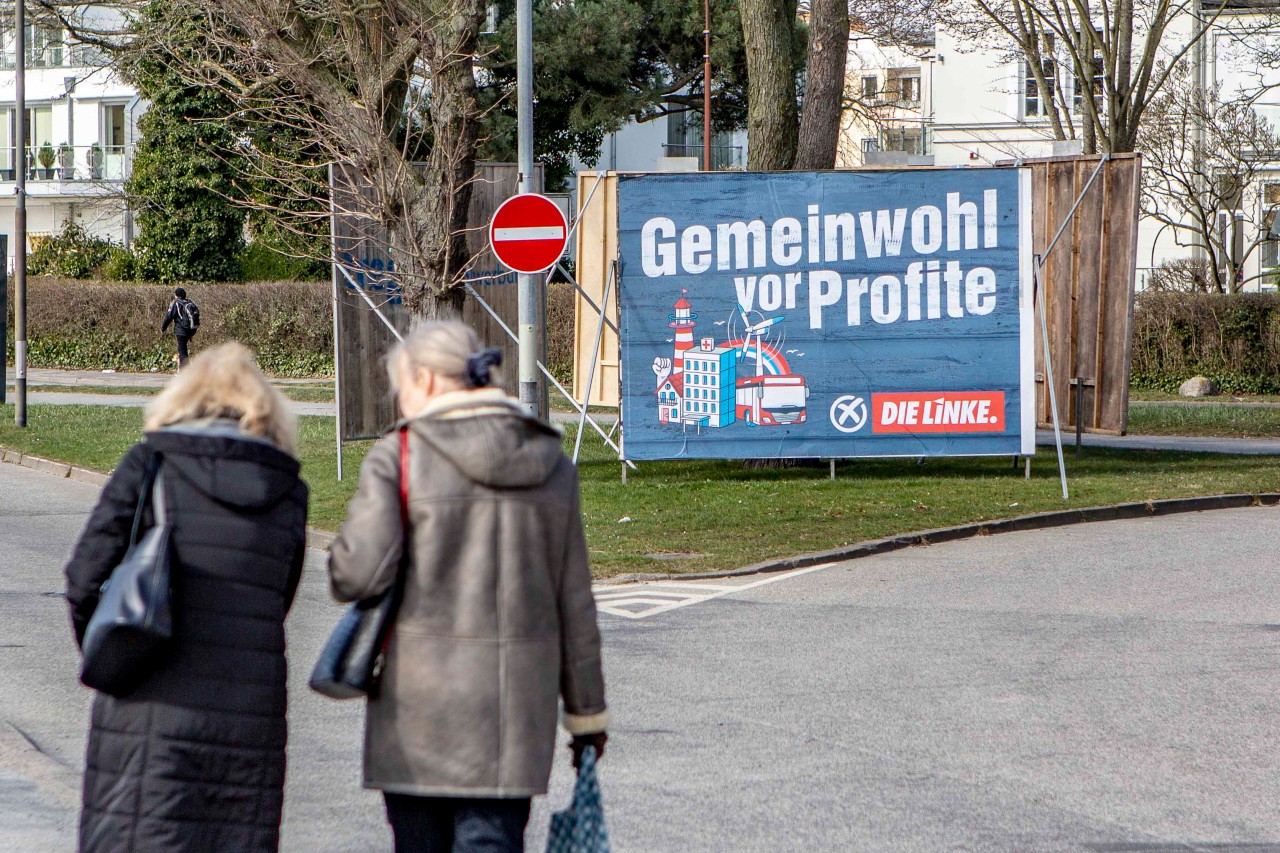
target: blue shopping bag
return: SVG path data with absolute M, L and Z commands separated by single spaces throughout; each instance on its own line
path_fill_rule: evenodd
M 596 753 L 594 747 L 587 747 L 583 752 L 572 800 L 567 810 L 554 813 L 551 818 L 547 849 L 547 853 L 611 853 L 604 816 L 602 800 L 596 769 Z

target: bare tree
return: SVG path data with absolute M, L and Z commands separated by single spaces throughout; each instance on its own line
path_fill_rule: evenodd
M 1257 197 L 1260 172 L 1280 155 L 1280 137 L 1273 126 L 1255 110 L 1249 97 L 1224 100 L 1218 87 L 1200 91 L 1184 63 L 1176 67 L 1163 91 L 1151 104 L 1139 140 L 1144 155 L 1142 213 L 1172 230 L 1179 245 L 1204 246 L 1210 287 L 1220 293 L 1237 292 L 1246 284 L 1242 271 L 1249 258 L 1268 237 L 1269 226 Z M 1237 239 L 1236 228 L 1244 228 L 1246 232 Z
M 434 316 L 462 305 L 461 277 L 470 259 L 464 243 L 479 123 L 474 65 L 484 0 L 382 0 L 357 4 L 344 0 L 206 0 L 197 8 L 166 0 L 127 0 L 115 6 L 118 15 L 107 19 L 58 0 L 36 0 L 43 14 L 57 16 L 79 41 L 112 51 L 126 67 L 140 56 L 162 62 L 183 81 L 221 93 L 237 108 L 233 118 L 243 141 L 237 162 L 258 189 L 249 202 L 279 215 L 286 226 L 308 231 L 308 220 L 327 217 L 329 203 L 357 197 L 346 192 L 329 199 L 322 177 L 328 165 L 342 165 L 366 189 L 345 213 L 387 233 L 409 304 L 421 315 Z M 424 170 L 411 165 L 425 160 Z
M 1198 0 L 941 0 L 940 21 L 978 47 L 1003 49 L 1005 56 L 1025 63 L 1028 80 L 1034 79 L 1040 103 L 1046 106 L 1053 136 L 1058 139 L 1081 138 L 1085 153 L 1134 151 L 1146 110 L 1167 84 L 1171 71 L 1220 18 L 1227 0 L 1210 0 L 1202 5 Z M 1074 77 L 1076 97 L 1067 98 L 1064 71 Z

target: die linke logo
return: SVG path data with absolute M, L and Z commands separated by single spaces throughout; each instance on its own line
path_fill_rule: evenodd
M 872 395 L 873 433 L 960 433 L 1003 432 L 1005 428 L 1005 411 L 1004 392 L 968 392 L 902 393 L 878 393 Z

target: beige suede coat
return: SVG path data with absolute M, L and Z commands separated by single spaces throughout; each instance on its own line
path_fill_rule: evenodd
M 420 796 L 526 797 L 545 793 L 554 755 L 559 701 L 563 701 L 565 726 L 572 734 L 602 731 L 607 725 L 599 636 L 580 512 L 577 471 L 560 450 L 560 437 L 552 428 L 521 413 L 517 403 L 495 389 L 442 395 L 409 425 L 411 554 L 405 589 L 378 698 L 368 701 L 364 762 L 365 787 Z M 399 509 L 399 439 L 395 429 L 367 455 L 347 519 L 329 552 L 333 594 L 342 602 L 374 596 L 390 586 L 401 563 L 403 535 Z

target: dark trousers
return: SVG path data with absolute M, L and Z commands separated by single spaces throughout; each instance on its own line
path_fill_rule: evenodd
M 189 359 L 188 346 L 192 336 L 177 334 L 176 338 L 179 367 L 185 367 Z
M 480 799 L 423 797 L 385 793 L 386 809 L 395 839 L 395 853 L 524 853 L 524 832 L 529 818 L 530 798 L 502 799 Z

